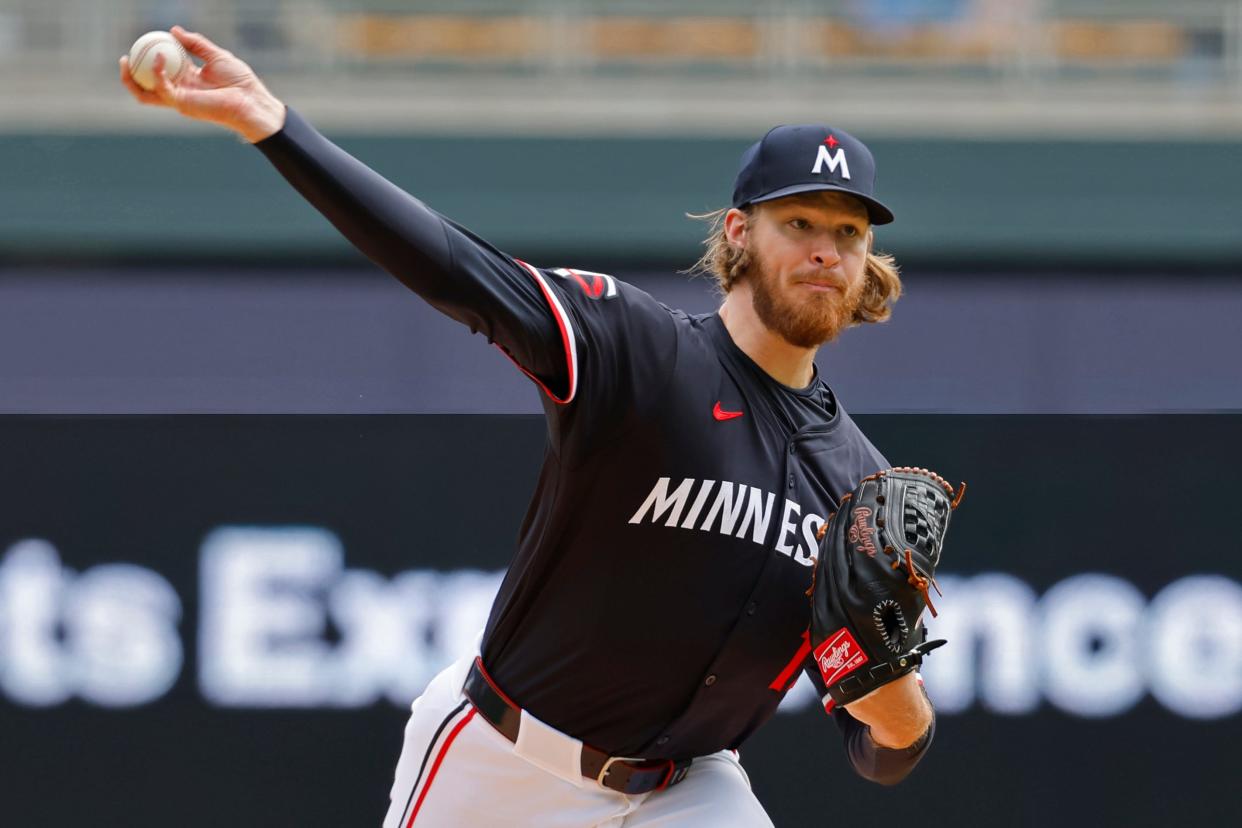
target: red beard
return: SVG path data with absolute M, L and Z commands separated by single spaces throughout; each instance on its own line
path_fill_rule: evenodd
M 858 281 L 843 294 L 837 291 L 798 291 L 805 293 L 800 301 L 793 301 L 788 290 L 780 291 L 779 277 L 769 271 L 756 253 L 752 251 L 745 276 L 751 281 L 754 310 L 765 326 L 795 347 L 812 348 L 833 341 L 844 329 L 850 326 L 861 303 L 865 280 Z

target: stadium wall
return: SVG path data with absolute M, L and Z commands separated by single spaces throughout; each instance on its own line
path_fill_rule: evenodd
M 533 413 L 541 410 L 536 390 L 496 349 L 438 313 L 377 267 L 338 269 L 248 267 L 9 269 L 0 282 L 0 413 L 58 414 L 295 413 Z M 1134 413 L 1242 410 L 1242 383 L 1237 381 L 1242 299 L 1236 277 L 1192 278 L 1176 270 L 1134 273 L 984 271 L 970 276 L 912 266 L 905 269 L 905 292 L 889 322 L 852 329 L 820 352 L 817 365 L 852 412 L 1059 413 Z M 719 303 L 708 280 L 664 271 L 625 271 L 617 273 L 667 304 L 693 312 L 710 312 Z M 591 258 L 539 261 L 540 265 L 598 269 Z
M 896 211 L 899 221 L 877 233 L 878 244 L 905 259 L 946 266 L 1061 267 L 1150 267 L 1154 264 L 1190 269 L 1242 264 L 1242 236 L 1236 232 L 1236 195 L 1242 188 L 1236 140 L 1164 140 L 1157 134 L 1136 135 L 1134 141 L 1045 139 L 967 141 L 944 138 L 904 139 L 866 136 L 879 160 L 879 193 Z M 356 263 L 361 259 L 274 171 L 259 152 L 222 132 L 216 135 L 0 134 L 0 157 L 9 159 L 0 193 L 0 262 L 134 260 L 181 262 L 204 259 Z M 682 262 L 693 258 L 703 229 L 683 214 L 727 205 L 738 158 L 748 142 L 733 137 L 659 138 L 565 138 L 504 135 L 374 136 L 329 132 L 329 137 L 396 183 L 503 248 L 532 260 L 596 257 L 613 266 Z
M 25 828 L 77 824 L 156 826 L 376 826 L 383 812 L 410 698 L 478 631 L 508 559 L 543 449 L 544 425 L 538 416 L 353 417 L 0 417 L 0 715 L 5 824 Z M 836 732 L 802 684 L 741 753 L 756 791 L 778 826 L 866 821 L 876 814 L 929 826 L 1066 826 L 1231 824 L 1237 817 L 1235 729 L 1242 702 L 1242 569 L 1224 539 L 1235 521 L 1230 474 L 1242 460 L 1239 416 L 1084 417 L 862 416 L 860 423 L 893 462 L 928 465 L 971 486 L 951 533 L 932 632 L 951 640 L 925 664 L 926 683 L 941 713 L 936 743 L 922 766 L 896 790 L 872 786 L 851 775 Z

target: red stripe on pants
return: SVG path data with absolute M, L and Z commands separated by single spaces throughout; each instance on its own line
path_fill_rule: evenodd
M 411 828 L 419 810 L 433 782 L 439 768 L 452 743 L 458 734 L 476 713 L 477 709 L 472 707 L 468 714 L 451 730 L 434 761 L 423 789 L 406 824 L 406 828 Z

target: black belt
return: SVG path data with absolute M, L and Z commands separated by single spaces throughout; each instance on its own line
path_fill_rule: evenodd
M 627 794 L 640 794 L 663 789 L 682 781 L 692 761 L 650 760 L 626 757 L 612 757 L 583 743 L 581 753 L 581 774 L 613 790 Z M 464 693 L 484 719 L 511 742 L 517 742 L 522 710 L 494 684 L 482 665 L 481 658 L 476 658 L 463 687 Z

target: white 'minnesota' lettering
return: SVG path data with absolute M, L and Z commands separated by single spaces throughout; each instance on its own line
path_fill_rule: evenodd
M 776 551 L 787 556 L 791 556 L 795 549 L 786 544 L 786 536 L 796 530 L 796 523 L 790 519 L 791 515 L 795 516 L 800 515 L 800 505 L 785 498 L 782 514 L 781 522 L 776 545 Z
M 322 638 L 328 618 L 320 595 L 340 576 L 344 555 L 337 537 L 324 529 L 305 527 L 223 527 L 212 532 L 203 543 L 200 561 L 200 589 L 202 612 L 199 629 L 200 687 L 206 698 L 224 705 L 255 706 L 314 706 L 330 701 L 331 688 L 324 671 L 330 670 L 330 648 Z
M 734 484 L 729 481 L 723 481 L 713 502 L 703 522 L 698 528 L 702 531 L 710 531 L 718 515 L 720 516 L 720 527 L 719 531 L 723 534 L 731 534 L 745 502 L 745 493 L 749 487 L 744 484 L 738 484 L 736 500 L 734 498 Z
M 841 169 L 841 177 L 846 180 L 850 179 L 848 164 L 843 147 L 838 147 L 835 152 L 830 152 L 828 145 L 819 144 L 816 160 L 811 174 L 821 174 L 823 166 L 827 165 L 829 172 L 836 172 L 838 165 Z
M 749 539 L 758 544 L 764 544 L 773 513 L 775 494 L 745 485 L 722 480 L 717 489 L 717 481 L 685 478 L 673 489 L 671 477 L 659 477 L 628 523 L 637 524 L 647 521 L 684 529 L 716 530 L 723 534 Z M 823 521 L 822 517 L 808 513 L 802 525 L 807 548 L 790 543 L 797 531 L 797 519 L 801 514 L 801 505 L 785 498 L 779 533 L 775 550 L 805 566 L 812 565 L 815 547 L 814 531 Z M 701 523 L 699 519 L 714 490 L 715 496 Z M 697 491 L 691 503 L 690 496 L 697 485 Z
M 676 526 L 695 481 L 691 478 L 684 479 L 670 496 L 668 489 L 671 478 L 660 477 L 646 499 L 628 522 L 632 524 L 640 523 L 648 511 L 652 511 L 651 522 L 655 522 L 668 510 L 669 516 L 664 525 L 670 527 Z
M 1068 578 L 1054 585 L 1042 598 L 1040 608 L 1042 619 L 1039 641 L 1043 648 L 1043 681 L 1045 695 L 1062 710 L 1086 717 L 1100 717 L 1114 715 L 1132 707 L 1145 693 L 1140 669 L 1141 653 L 1135 633 L 1139 628 L 1146 600 L 1130 582 L 1109 575 L 1086 573 Z
M 692 529 L 694 526 L 709 495 L 713 488 L 716 481 L 712 480 L 704 480 L 701 485 L 695 500 L 685 518 L 679 526 L 684 529 Z
M 1038 663 L 1031 627 L 1037 595 L 1024 581 L 1007 574 L 985 573 L 969 578 L 943 574 L 937 578 L 946 600 L 937 600 L 939 615 L 933 619 L 923 616 L 930 638 L 944 638 L 951 644 L 938 649 L 925 660 L 921 669 L 926 679 L 926 688 L 937 709 L 949 713 L 963 712 L 976 700 L 976 688 L 983 707 L 997 713 L 1018 714 L 1034 711 L 1039 704 Z
M 1144 637 L 1150 644 L 1151 657 L 1147 664 L 1152 695 L 1168 709 L 1187 717 L 1207 719 L 1235 715 L 1242 707 L 1242 586 L 1229 578 L 1213 575 L 1196 575 L 1183 578 L 1168 585 L 1152 600 L 1147 616 Z
M 96 566 L 83 572 L 66 590 L 64 617 L 67 648 L 78 694 L 90 703 L 110 707 L 127 707 L 147 703 L 164 695 L 175 683 L 182 668 L 183 652 L 178 626 L 181 615 L 181 602 L 173 587 L 158 573 L 132 564 L 119 563 Z
M 752 528 L 752 540 L 756 543 L 763 544 L 772 513 L 774 494 L 770 492 L 765 493 L 752 486 L 750 493 L 745 517 L 735 536 L 742 538 L 745 534 L 748 526 Z
M 805 542 L 805 547 L 799 547 L 793 559 L 809 567 L 815 562 L 820 544 L 816 537 L 819 528 L 824 522 L 824 517 L 813 513 L 809 513 L 803 518 L 802 525 L 803 538 Z
M 813 533 L 823 521 L 823 517 L 810 513 L 806 515 L 802 523 L 803 537 L 807 543 L 805 547 L 799 544 L 790 545 L 787 541 L 791 540 L 798 529 L 797 518 L 801 513 L 801 506 L 795 502 L 785 499 L 782 514 L 780 527 L 775 548 L 777 552 L 792 557 L 794 561 L 805 566 L 811 566 L 815 561 L 815 552 L 818 546 Z

